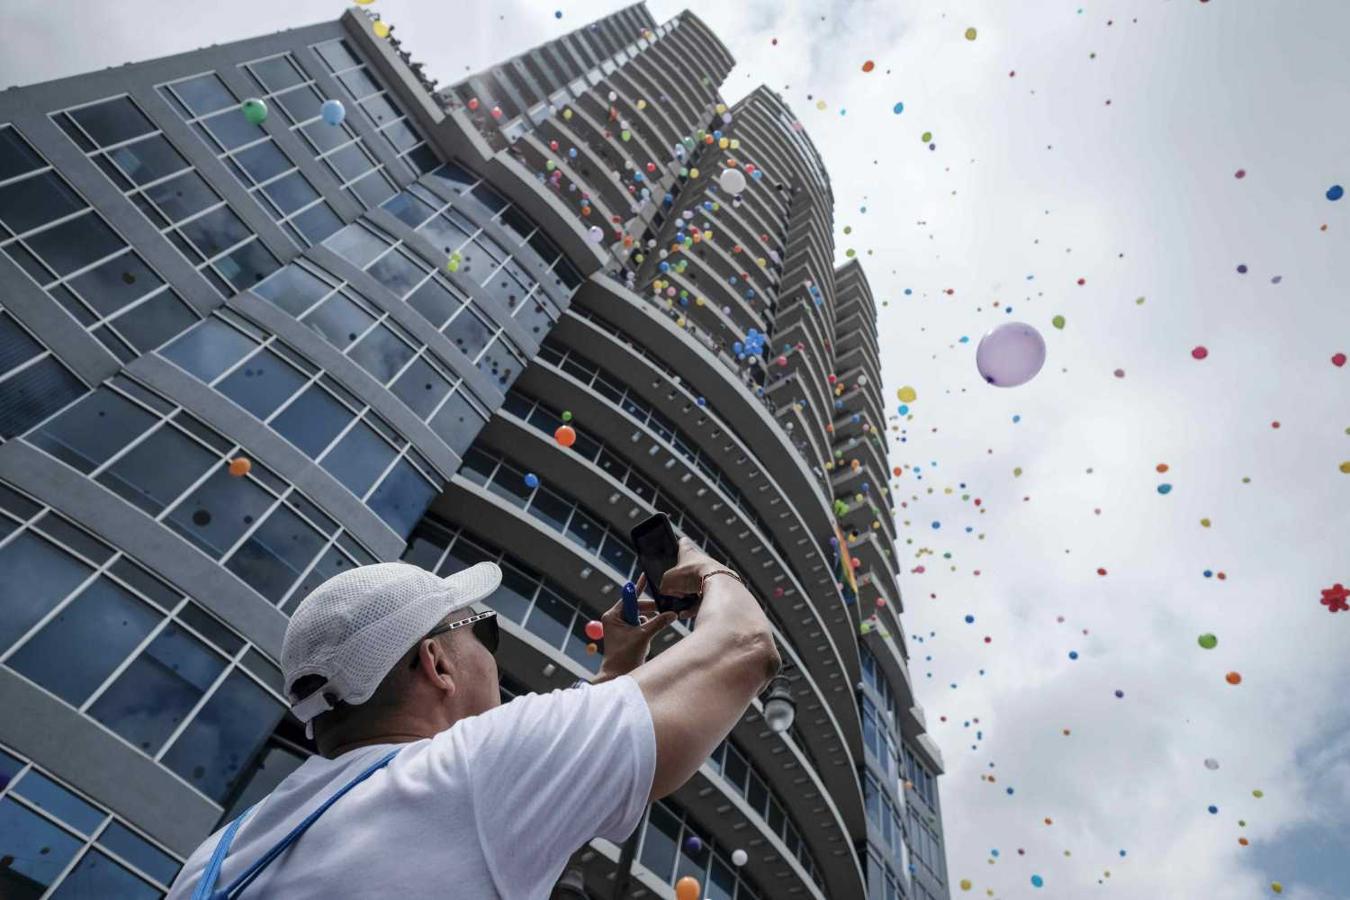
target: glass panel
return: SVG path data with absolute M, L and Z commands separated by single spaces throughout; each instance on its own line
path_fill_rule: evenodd
M 36 770 L 30 770 L 12 791 L 86 835 L 93 833 L 106 817 L 106 814 Z
M 254 754 L 258 752 L 284 713 L 283 705 L 237 669 L 224 682 L 164 757 L 163 763 L 213 800 L 221 802 L 250 767 Z
M 48 171 L 36 176 L 0 187 L 0 220 L 16 234 L 20 234 L 85 208 L 86 204 L 55 171 Z
M 68 113 L 100 147 L 119 143 L 156 130 L 152 124 L 129 98 L 121 97 L 72 111 Z
M 7 888 L 12 884 L 19 885 L 24 892 L 15 896 L 37 898 L 53 883 L 81 846 L 81 842 L 11 799 L 0 800 L 0 858 L 6 860 L 4 882 Z
M 123 588 L 106 578 L 99 578 L 84 590 L 6 662 L 9 666 L 73 705 L 79 706 L 158 624 L 160 616 Z
M 651 806 L 648 824 L 644 831 L 640 859 L 641 863 L 654 873 L 660 881 L 669 882 L 673 873 L 681 826 L 679 818 L 674 815 L 661 803 Z
M 214 264 L 236 291 L 250 289 L 278 268 L 279 263 L 260 241 L 254 240 L 239 248 Z
M 259 184 L 295 167 L 288 158 L 270 140 L 239 151 L 231 157 L 255 185 Z
M 453 293 L 442 285 L 437 278 L 429 278 L 417 290 L 407 297 L 407 302 L 434 326 L 438 328 L 459 310 L 463 302 Z
M 171 222 L 178 222 L 220 203 L 220 197 L 196 171 L 188 171 L 170 180 L 146 189 L 145 194 Z M 245 233 L 242 224 L 238 224 L 238 235 L 208 252 L 200 241 L 193 240 L 207 257 L 241 239 Z M 233 214 L 224 209 L 218 214 L 227 218 L 233 218 Z M 188 236 L 192 237 L 193 226 L 187 226 Z
M 419 265 L 401 251 L 396 251 L 386 255 L 368 268 L 369 273 L 378 280 L 395 295 L 401 298 L 405 296 L 427 276 L 427 268 Z
M 307 121 L 314 118 L 320 114 L 321 105 L 323 101 L 312 87 L 305 86 L 278 95 L 273 99 L 281 107 L 292 122 L 297 123 Z
M 343 226 L 343 222 L 326 203 L 321 202 L 294 217 L 292 223 L 308 243 L 317 244 Z
M 603 526 L 578 508 L 573 515 L 568 525 L 568 536 L 582 546 L 594 553 L 599 549 L 604 530 Z
M 156 418 L 108 388 L 100 388 L 29 436 L 28 441 L 82 472 L 88 473 L 153 425 Z
M 391 181 L 381 173 L 373 173 L 353 183 L 350 188 L 360 202 L 367 208 L 373 208 L 386 199 L 396 190 Z
M 274 498 L 247 478 L 234 478 L 224 466 L 220 466 L 169 514 L 167 521 L 170 526 L 215 559 L 221 558 L 240 536 L 274 502 Z
M 91 573 L 90 567 L 30 532 L 24 532 L 0 550 L 0 583 L 4 584 L 5 606 L 4 615 L 0 617 L 0 650 L 6 649 L 67 595 Z
M 385 385 L 403 368 L 415 353 L 412 347 L 395 335 L 390 329 L 383 325 L 377 325 L 347 354 L 355 361 L 368 371 L 380 384 Z
M 26 238 L 24 243 L 59 276 L 64 276 L 91 263 L 108 256 L 125 246 L 121 239 L 95 214 L 91 212 Z
M 278 603 L 322 549 L 325 542 L 319 533 L 286 507 L 277 507 L 268 518 L 235 552 L 226 564 L 227 568 L 269 600 Z
M 70 284 L 90 306 L 101 315 L 109 315 L 156 288 L 163 283 L 134 251 L 129 251 L 107 261 L 72 280 Z
M 430 424 L 433 430 L 454 449 L 462 454 L 480 431 L 486 420 L 472 405 L 462 390 L 452 394 L 432 420 Z
M 383 208 L 410 227 L 415 229 L 422 223 L 434 215 L 436 211 L 426 203 L 407 193 L 400 193 L 392 197 L 383 204 Z
M 395 454 L 394 449 L 363 422 L 352 428 L 322 461 L 321 465 L 357 496 L 362 497 L 372 484 L 388 466 Z
M 426 361 L 423 356 L 413 361 L 392 386 L 392 390 L 419 418 L 424 419 L 432 412 L 440 401 L 451 389 L 450 383 Z
M 253 288 L 252 292 L 270 300 L 294 316 L 300 315 L 331 290 L 330 286 L 309 271 L 297 265 L 287 265 Z
M 362 269 L 387 249 L 390 244 L 360 224 L 353 223 L 334 234 L 324 241 L 324 245 L 352 264 Z
M 405 459 L 398 462 L 368 499 L 367 505 L 400 536 L 405 536 L 410 532 L 439 491 Z
M 573 607 L 549 589 L 541 586 L 532 609 L 525 623 L 526 628 L 538 636 L 551 647 L 561 648 L 571 627 L 574 611 Z
M 626 575 L 632 571 L 636 562 L 636 557 L 633 551 L 622 541 L 612 534 L 607 534 L 604 540 L 601 552 L 601 556 L 619 573 Z
M 488 600 L 489 604 L 501 615 L 518 623 L 523 621 L 530 607 L 537 583 L 514 567 L 507 564 L 501 566 L 503 577 L 499 588 Z
M 15 129 L 5 125 L 0 131 L 0 180 L 6 180 L 42 167 L 44 163 Z
M 94 897 L 115 897 L 121 900 L 158 900 L 164 895 L 161 891 L 147 883 L 107 856 L 94 848 L 84 855 L 76 866 L 62 881 L 59 887 L 50 896 L 51 900 L 81 900 Z
M 354 416 L 352 412 L 341 404 L 319 385 L 311 385 L 269 424 L 311 459 L 317 458 Z
M 201 642 L 170 622 L 157 638 L 132 663 L 94 704 L 88 714 L 146 753 L 154 753 L 179 725 L 224 669 L 224 661 Z
M 257 140 L 266 134 L 262 127 L 249 122 L 240 108 L 236 107 L 204 120 L 205 127 L 221 146 L 228 151 Z
M 216 386 L 217 390 L 234 401 L 260 419 L 264 419 L 279 406 L 301 389 L 307 379 L 269 349 L 264 349 L 247 360 L 243 365 L 236 369 Z
M 155 135 L 142 141 L 111 151 L 108 155 L 135 184 L 143 185 L 187 168 L 188 164 L 170 143 L 161 135 Z
M 288 215 L 313 202 L 319 195 L 300 172 L 294 172 L 266 185 L 262 190 L 284 215 Z
M 261 800 L 292 772 L 302 764 L 306 757 L 276 743 L 269 743 L 238 780 L 244 785 L 221 817 L 222 822 L 231 821 L 254 803 Z
M 324 581 L 353 567 L 352 563 L 336 546 L 330 546 L 322 555 L 311 570 L 293 591 L 289 599 L 282 607 L 283 611 L 291 612 L 300 601 Z
M 536 492 L 530 507 L 530 512 L 547 523 L 554 530 L 561 533 L 565 527 L 572 510 L 573 505 L 547 490 L 541 490 Z
M 98 481 L 151 515 L 157 515 L 169 504 L 176 500 L 204 471 L 221 462 L 176 429 L 165 425 L 98 476 Z
M 237 102 L 234 97 L 214 73 L 209 73 L 171 85 L 174 91 L 195 117 L 226 108 Z
M 361 335 L 365 333 L 376 319 L 342 293 L 335 293 L 304 318 L 304 322 L 339 349 L 344 349 Z
M 479 354 L 487 345 L 495 333 L 495 327 L 487 325 L 472 309 L 467 309 L 453 320 L 445 332 L 471 360 L 476 360 Z
M 199 319 L 171 289 L 145 301 L 115 319 L 116 330 L 139 351 L 148 352 L 195 324 Z
M 222 206 L 180 226 L 180 232 L 207 258 L 213 257 L 249 237 L 251 233 L 241 220 L 227 207 Z

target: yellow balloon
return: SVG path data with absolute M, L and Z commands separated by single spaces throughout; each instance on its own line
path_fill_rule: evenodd
M 898 389 L 897 394 L 898 399 L 903 403 L 910 403 L 916 401 L 917 394 L 914 388 L 910 386 L 905 386 Z
M 1277 894 L 1283 894 L 1283 884 L 1277 881 L 1276 882 L 1272 882 L 1271 887 L 1272 891 Z
M 727 149 L 730 144 L 730 140 L 724 136 L 723 138 L 719 139 L 718 145 L 720 149 Z
M 384 21 L 376 21 L 372 23 L 372 29 L 375 35 L 380 38 L 386 38 L 390 33 L 390 28 Z
M 695 179 L 699 178 L 699 168 L 692 168 L 690 171 L 690 178 Z
M 959 884 L 961 889 L 964 891 L 969 891 L 972 886 L 972 882 L 968 879 L 962 879 Z

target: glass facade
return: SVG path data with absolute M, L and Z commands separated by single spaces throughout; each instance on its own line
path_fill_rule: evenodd
M 355 108 L 348 114 L 357 113 L 363 116 L 394 153 L 415 175 L 429 171 L 439 165 L 439 160 L 389 90 L 380 84 L 344 38 L 313 45 L 313 49 L 342 88 L 345 102 Z
M 124 362 L 162 342 L 197 320 L 196 315 L 143 259 L 12 126 L 0 126 L 0 248 L 46 293 Z M 235 245 L 221 249 L 212 257 L 225 271 L 236 271 L 235 254 L 247 254 L 247 247 Z M 203 222 L 193 232 L 204 242 L 214 240 Z
M 237 96 L 216 73 L 210 72 L 161 86 L 160 94 L 225 166 L 244 189 L 281 228 L 299 249 L 317 243 L 342 226 L 342 221 L 311 183 L 262 126 L 249 121 L 241 107 L 242 98 Z M 258 265 L 247 283 L 230 282 L 241 291 L 277 268 L 274 260 L 270 266 Z
M 76 898 L 115 897 L 130 900 L 153 900 L 163 897 L 182 864 L 181 859 L 99 804 L 49 774 L 12 749 L 0 744 L 0 853 L 5 863 L 0 866 L 0 895 L 9 898 L 47 897 L 69 900 Z
M 367 147 L 359 132 L 345 120 L 333 125 L 323 118 L 321 110 L 326 98 L 290 52 L 241 64 L 259 90 L 258 96 L 272 108 L 278 108 L 288 123 L 289 128 L 324 166 L 351 198 L 367 209 L 377 207 L 398 189 L 380 161 Z M 341 227 L 338 222 L 322 237 Z
M 58 513 L 0 484 L 0 578 L 5 585 L 7 615 L 0 629 L 0 664 L 47 690 L 136 749 L 161 763 L 206 797 L 222 803 L 243 784 L 247 764 L 284 713 L 280 671 L 232 629 L 135 560 Z
M 220 434 L 196 417 L 128 377 L 120 375 L 25 436 L 27 442 L 108 489 L 221 564 L 273 603 L 289 608 L 322 580 L 351 566 L 372 563 L 376 558 L 294 487 L 255 460 L 247 474 L 236 477 L 229 472 L 228 462 L 238 456 L 251 458 L 248 450 Z M 345 454 L 350 470 L 370 480 L 382 464 L 386 472 L 394 466 L 376 454 L 373 460 L 354 450 Z

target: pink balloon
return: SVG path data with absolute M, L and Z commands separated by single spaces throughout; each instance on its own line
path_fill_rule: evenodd
M 1046 356 L 1046 346 L 1043 338 L 1035 328 L 1024 323 L 1010 322 L 999 326 L 984 335 L 977 348 L 976 362 L 979 373 L 990 384 L 1001 387 L 1016 387 L 1029 381 L 1042 369 Z

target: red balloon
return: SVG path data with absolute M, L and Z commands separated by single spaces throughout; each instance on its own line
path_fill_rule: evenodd
M 554 436 L 557 443 L 564 447 L 570 447 L 575 443 L 576 437 L 576 432 L 570 425 L 561 425 L 555 431 Z
M 604 635 L 604 628 L 603 623 L 597 620 L 592 620 L 587 622 L 584 628 L 585 635 L 592 641 L 599 641 L 603 639 Z
M 1331 363 L 1337 367 L 1344 367 L 1347 361 L 1347 355 L 1342 352 L 1338 352 L 1331 357 Z
M 1208 350 L 1203 346 L 1196 346 L 1191 352 L 1192 357 L 1197 360 L 1204 360 L 1208 355 Z

